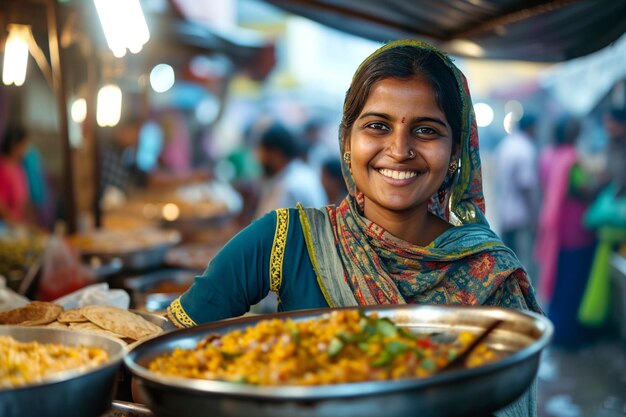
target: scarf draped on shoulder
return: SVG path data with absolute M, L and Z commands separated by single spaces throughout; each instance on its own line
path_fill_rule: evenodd
M 338 207 L 328 206 L 321 210 L 299 207 L 300 218 L 307 246 L 320 287 L 330 307 L 343 306 L 409 303 L 432 304 L 493 305 L 540 311 L 526 273 L 513 252 L 507 248 L 490 228 L 485 216 L 477 130 L 469 91 L 465 77 L 445 54 L 429 45 L 418 41 L 397 41 L 386 45 L 374 52 L 364 63 L 386 49 L 406 46 L 431 50 L 453 71 L 462 98 L 463 106 L 462 128 L 457 172 L 445 181 L 429 203 L 429 211 L 456 226 L 445 232 L 428 246 L 413 245 L 392 235 L 362 215 L 362 196 L 358 193 L 346 162 L 342 160 L 342 171 L 350 194 Z M 340 137 L 340 150 L 344 146 Z

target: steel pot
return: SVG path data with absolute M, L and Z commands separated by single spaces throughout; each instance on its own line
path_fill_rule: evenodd
M 98 417 L 107 411 L 111 406 L 116 384 L 116 376 L 126 350 L 124 344 L 109 337 L 67 330 L 39 327 L 0 326 L 0 335 L 9 336 L 20 342 L 59 343 L 69 346 L 85 345 L 103 348 L 109 355 L 109 359 L 103 364 L 87 370 L 72 370 L 55 374 L 44 382 L 17 388 L 0 388 L 0 417 Z
M 237 329 L 243 329 L 261 320 L 270 318 L 291 319 L 295 321 L 307 320 L 328 313 L 329 309 L 313 310 L 247 317 L 214 323 L 172 332 L 143 343 L 125 357 L 125 364 L 138 379 L 139 391 L 149 407 L 159 417 L 197 417 L 209 415 L 252 417 L 324 417 L 357 416 L 361 417 L 398 416 L 442 417 L 479 416 L 498 410 L 518 398 L 533 382 L 538 368 L 541 352 L 549 342 L 553 329 L 549 320 L 537 314 L 495 307 L 474 307 L 398 305 L 364 307 L 367 312 L 377 312 L 380 317 L 388 317 L 398 324 L 419 332 L 457 332 L 463 329 L 478 334 L 497 318 L 505 322 L 485 340 L 489 346 L 503 355 L 502 359 L 476 368 L 445 372 L 428 378 L 304 387 L 295 386 L 267 387 L 208 380 L 188 379 L 161 375 L 148 370 L 148 364 L 152 359 L 177 347 L 192 348 L 202 339 L 212 333 L 224 334 Z

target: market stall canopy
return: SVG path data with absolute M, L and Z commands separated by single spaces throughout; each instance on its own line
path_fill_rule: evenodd
M 583 116 L 591 112 L 598 103 L 618 84 L 624 90 L 626 82 L 626 75 L 626 35 L 624 35 L 610 47 L 584 57 L 553 66 L 542 73 L 539 79 L 540 86 L 547 91 L 568 111 L 579 116 Z M 626 105 L 623 101 L 626 95 L 622 89 L 622 102 L 615 103 L 620 106 Z
M 167 13 L 148 15 L 149 26 L 153 35 L 152 46 L 149 46 L 162 56 L 168 54 L 213 53 L 220 54 L 232 61 L 236 68 L 246 71 L 253 79 L 262 80 L 268 75 L 275 63 L 275 52 L 273 42 L 264 38 L 258 33 L 240 28 L 229 30 L 214 28 L 194 20 L 192 16 L 185 16 L 175 9 Z
M 602 0 L 589 1 L 579 0 L 333 0 L 264 0 L 285 10 L 311 19 L 331 27 L 376 41 L 386 41 L 403 38 L 413 38 L 430 42 L 454 55 L 478 58 L 523 60 L 541 62 L 559 62 L 586 55 L 607 46 L 626 31 L 626 1 Z

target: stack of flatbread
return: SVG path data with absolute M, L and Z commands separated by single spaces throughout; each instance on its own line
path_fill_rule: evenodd
M 60 328 L 84 332 L 101 334 L 116 338 L 130 344 L 157 336 L 164 331 L 161 327 L 130 311 L 110 306 L 93 305 L 67 310 L 57 304 L 46 302 L 34 301 L 24 307 L 18 308 L 0 313 L 0 324 L 28 326 L 40 326 Z

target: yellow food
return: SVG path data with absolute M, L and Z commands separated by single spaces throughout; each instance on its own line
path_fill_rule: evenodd
M 468 332 L 462 332 L 449 343 L 438 342 L 431 335 L 414 333 L 374 314 L 367 316 L 358 310 L 339 310 L 317 319 L 298 322 L 287 320 L 264 320 L 244 330 L 236 330 L 222 336 L 212 335 L 204 339 L 192 350 L 178 348 L 153 360 L 149 366 L 150 370 L 162 374 L 187 378 L 210 379 L 270 386 L 285 385 L 318 385 L 431 376 L 442 368 L 472 342 L 475 336 Z M 482 344 L 469 358 L 467 366 L 477 366 L 496 359 L 496 353 Z
M 42 382 L 57 373 L 70 370 L 83 370 L 95 367 L 107 361 L 109 356 L 107 352 L 100 348 L 85 346 L 67 346 L 55 343 L 19 342 L 9 336 L 0 336 L 0 388 L 6 388 L 17 387 Z

